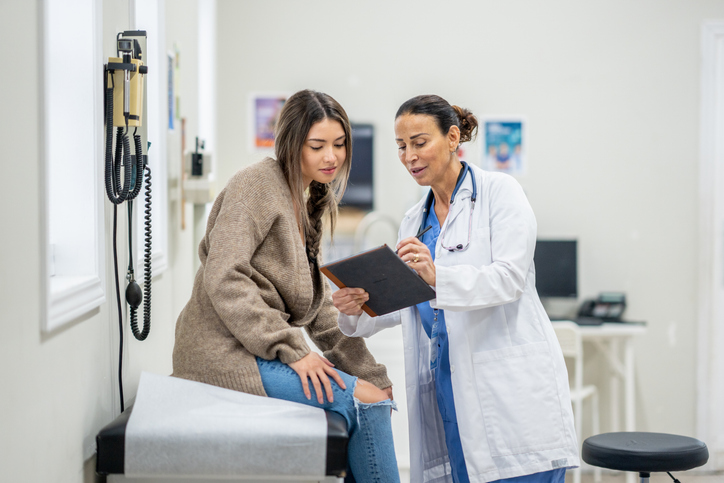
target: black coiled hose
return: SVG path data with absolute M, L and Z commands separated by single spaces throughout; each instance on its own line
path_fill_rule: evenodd
M 143 174 L 146 163 L 145 164 L 145 159 L 142 154 L 142 150 L 141 135 L 134 135 L 134 139 L 136 158 L 135 168 L 136 176 L 135 183 L 133 187 L 133 191 L 129 195 L 128 199 L 135 199 L 138 195 L 140 191 L 143 180 Z
M 107 196 L 112 203 L 117 205 L 129 199 L 129 194 L 131 182 L 130 143 L 127 134 L 123 134 L 123 128 L 118 128 L 115 156 L 112 156 L 111 142 L 106 141 L 105 164 L 105 183 Z M 112 139 L 113 131 L 113 88 L 106 88 L 106 140 Z M 121 164 L 127 167 L 124 174 L 124 181 L 121 186 L 120 173 Z
M 152 184 L 151 179 L 151 171 L 149 166 L 145 164 L 146 180 L 144 220 L 144 287 L 143 291 L 144 313 L 144 317 L 143 330 L 139 333 L 137 319 L 137 308 L 131 307 L 130 311 L 130 322 L 132 333 L 136 339 L 142 341 L 146 339 L 150 333 L 151 315 L 151 292 L 152 270 L 152 215 L 151 188 Z M 137 144 L 140 147 L 140 138 Z

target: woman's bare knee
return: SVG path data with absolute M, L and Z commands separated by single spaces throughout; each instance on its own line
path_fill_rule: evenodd
M 363 403 L 371 404 L 383 401 L 388 399 L 387 394 L 372 384 L 361 379 L 358 379 L 354 394 L 357 399 Z

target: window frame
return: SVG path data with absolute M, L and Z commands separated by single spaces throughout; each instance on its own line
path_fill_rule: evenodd
M 103 108 L 102 85 L 102 44 L 101 40 L 102 0 L 75 0 L 79 4 L 84 4 L 90 11 L 90 24 L 83 24 L 75 9 L 64 7 L 66 15 L 58 14 L 57 5 L 50 0 L 42 0 L 39 6 L 39 23 L 40 77 L 39 88 L 40 110 L 40 134 L 41 250 L 40 259 L 42 278 L 41 289 L 43 302 L 41 328 L 43 332 L 54 332 L 105 303 L 105 252 L 103 189 L 101 176 Z M 63 96 L 81 104 L 78 109 L 58 111 L 59 96 L 54 91 L 60 75 L 69 75 L 65 72 L 58 72 L 57 59 L 51 58 L 52 42 L 57 45 L 58 39 L 50 36 L 63 30 L 94 40 L 88 45 L 75 45 L 65 50 L 73 61 L 64 61 L 69 72 L 79 80 L 63 91 Z M 57 135 L 69 131 L 92 145 L 80 155 L 56 155 L 54 149 L 58 148 Z M 56 174 L 60 169 L 70 171 L 80 179 L 68 190 Z M 92 67 L 84 74 L 72 67 L 89 60 Z M 86 87 L 89 82 L 92 88 L 90 99 Z M 80 224 L 82 230 L 72 229 Z M 83 177 L 88 178 L 90 182 L 83 182 Z M 58 216 L 64 216 L 60 223 Z M 59 238 L 63 243 L 55 243 Z M 74 118 L 80 126 L 75 125 Z

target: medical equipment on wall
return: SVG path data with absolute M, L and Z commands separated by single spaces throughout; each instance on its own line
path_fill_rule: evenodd
M 205 142 L 196 137 L 195 150 L 192 152 L 184 152 L 184 170 L 185 174 L 184 189 L 184 195 L 185 201 L 195 204 L 205 204 L 214 201 L 215 195 L 215 189 L 211 174 L 212 167 L 211 154 L 205 150 Z
M 125 291 L 125 298 L 130 307 L 130 323 L 134 338 L 145 341 L 150 331 L 151 299 L 151 254 L 151 173 L 148 162 L 147 128 L 143 125 L 146 112 L 146 101 L 144 97 L 147 68 L 143 60 L 146 53 L 146 31 L 124 31 L 117 35 L 117 57 L 110 57 L 104 67 L 105 177 L 106 195 L 113 205 L 113 244 L 116 292 L 120 332 L 119 381 L 122 412 L 123 406 L 122 381 L 121 376 L 123 331 L 117 256 L 116 238 L 118 205 L 127 202 L 129 263 L 126 277 L 128 284 Z M 135 279 L 132 228 L 133 201 L 140 192 L 145 173 L 144 246 L 144 286 L 143 291 Z M 139 331 L 137 324 L 138 308 L 144 301 L 144 316 L 143 329 Z M 115 150 L 113 146 L 113 131 L 116 127 Z

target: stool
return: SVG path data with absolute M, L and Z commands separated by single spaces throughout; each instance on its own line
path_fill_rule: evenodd
M 642 483 L 648 483 L 651 472 L 663 472 L 684 471 L 704 465 L 708 460 L 709 455 L 707 447 L 703 442 L 695 438 L 663 433 L 635 432 L 616 432 L 597 435 L 587 438 L 582 444 L 582 459 L 588 464 L 613 470 L 638 472 Z

